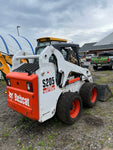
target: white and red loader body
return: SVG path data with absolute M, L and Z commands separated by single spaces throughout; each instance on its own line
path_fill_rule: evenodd
M 82 105 L 83 101 L 81 98 L 81 96 L 83 100 L 85 95 L 80 95 L 83 93 L 84 94 L 84 86 L 83 89 L 82 87 L 85 83 L 88 84 L 88 83 L 92 85 L 93 83 L 92 77 L 90 72 L 88 69 L 84 68 L 72 63 L 65 60 L 61 52 L 51 45 L 52 46 L 48 46 L 39 54 L 41 55 L 33 55 L 27 54 L 25 53 L 27 52 L 21 51 L 14 55 L 13 60 L 12 72 L 10 72 L 7 76 L 7 96 L 8 106 L 14 110 L 26 116 L 27 117 L 40 122 L 43 122 L 49 119 L 55 115 L 56 111 L 57 111 L 58 116 L 63 122 L 67 123 L 72 124 L 78 116 L 81 110 Z M 86 90 L 86 96 L 87 98 L 87 92 L 90 92 L 89 95 L 91 106 L 91 108 L 94 102 L 95 104 L 97 94 L 96 89 L 96 88 L 93 84 L 93 87 L 89 87 L 90 91 Z M 22 64 L 20 63 L 20 59 L 28 59 L 30 63 Z M 67 107 L 64 100 L 61 99 L 66 99 L 68 98 L 67 102 L 69 106 L 68 106 L 67 110 L 62 110 L 65 108 L 60 108 L 62 104 L 62 107 Z M 56 60 L 56 63 L 54 63 L 50 62 L 50 56 L 54 56 Z M 34 63 L 34 59 L 38 59 L 38 63 Z M 75 76 L 70 76 L 71 72 L 73 72 Z M 62 113 L 66 113 L 64 112 L 69 113 L 62 116 Z M 74 100 L 71 102 L 70 98 Z M 75 99 L 72 98 L 75 96 Z M 74 96 L 71 95 L 73 94 Z M 61 113 L 61 118 L 60 116 Z

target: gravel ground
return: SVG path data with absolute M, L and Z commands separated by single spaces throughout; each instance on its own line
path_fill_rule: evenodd
M 89 109 L 84 108 L 80 117 L 73 125 L 69 126 L 62 123 L 55 117 L 41 124 L 35 121 L 29 119 L 8 108 L 7 103 L 7 95 L 4 93 L 6 89 L 6 85 L 2 82 L 0 82 L 0 150 L 113 150 L 113 97 L 109 98 L 106 102 L 97 101 L 96 105 L 93 108 Z M 92 71 L 93 78 L 95 83 L 106 84 L 107 82 L 113 93 L 113 71 L 107 70 L 100 70 L 96 72 Z

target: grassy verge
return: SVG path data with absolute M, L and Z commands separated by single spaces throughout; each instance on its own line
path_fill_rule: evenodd
M 4 80 L 0 80 L 0 85 L 2 85 L 2 86 L 6 85 L 6 81 Z

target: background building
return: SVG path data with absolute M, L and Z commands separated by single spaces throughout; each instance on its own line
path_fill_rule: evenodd
M 86 57 L 86 54 L 92 53 L 97 55 L 98 56 L 100 52 L 105 51 L 113 51 L 113 32 L 98 42 L 90 43 L 86 43 L 81 47 L 79 51 L 84 53 Z

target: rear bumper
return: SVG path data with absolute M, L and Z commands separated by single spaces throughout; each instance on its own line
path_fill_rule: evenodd
M 112 63 L 107 63 L 109 64 L 91 64 L 92 66 L 103 67 L 108 67 L 112 66 Z

